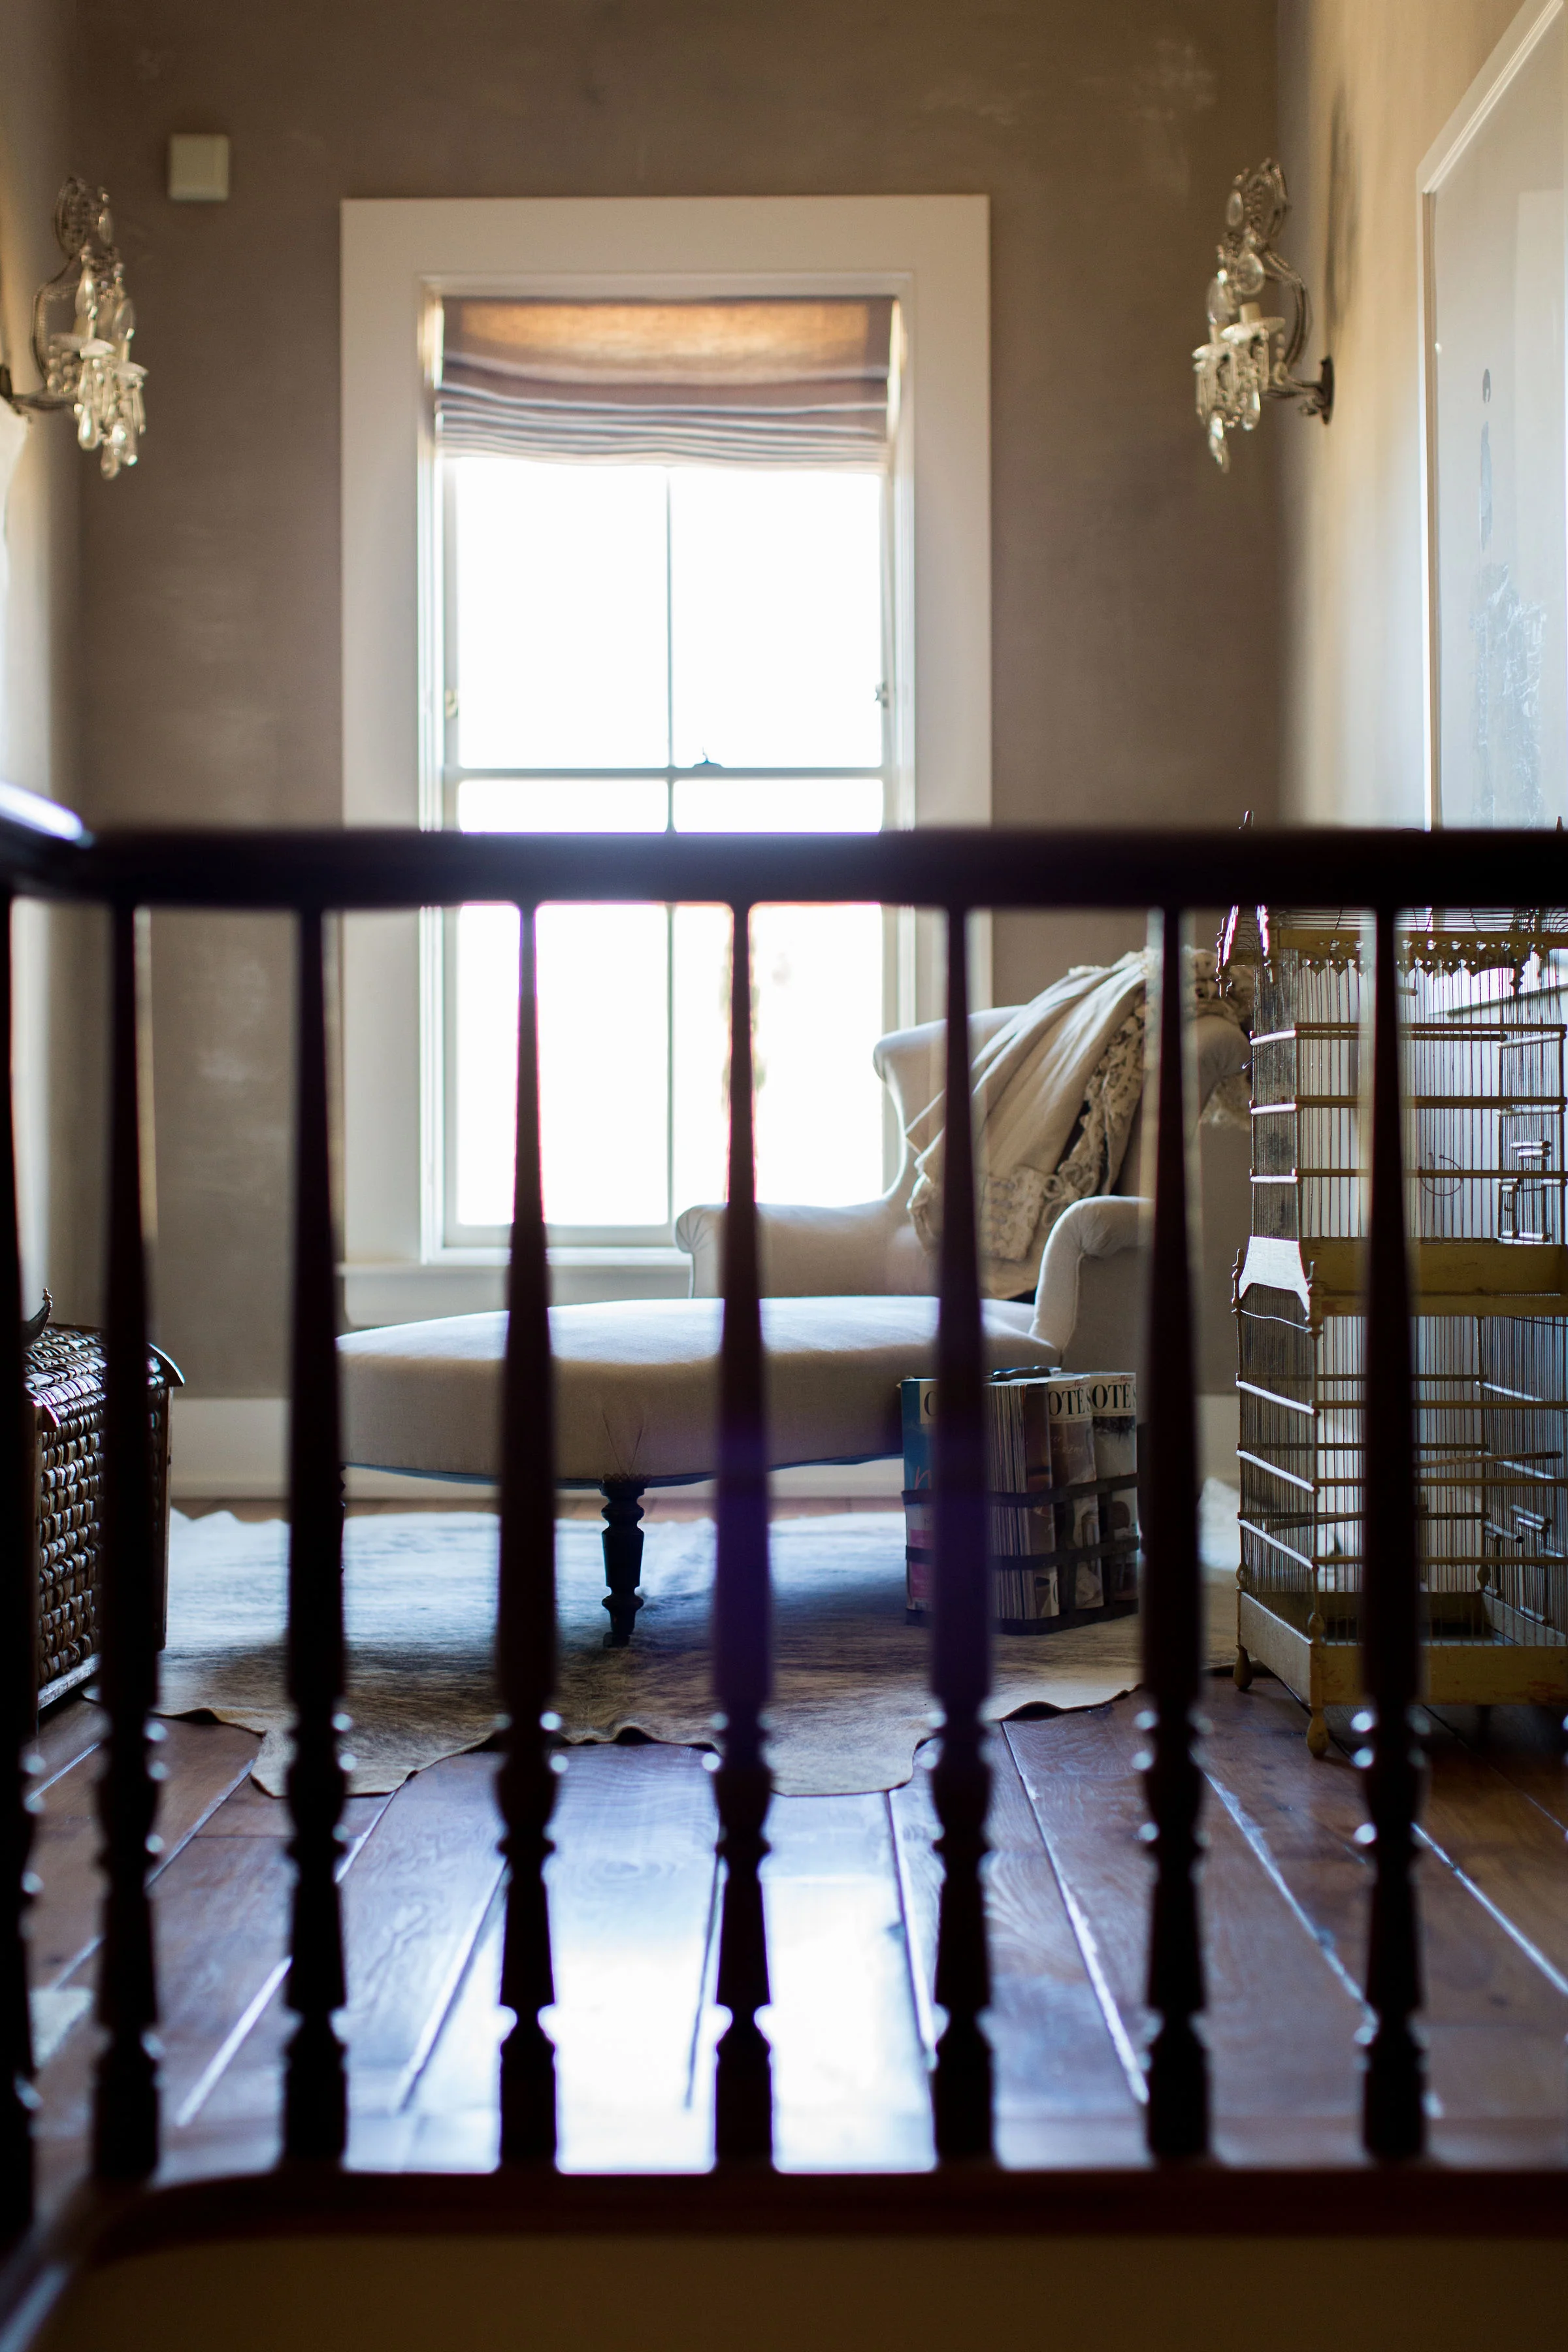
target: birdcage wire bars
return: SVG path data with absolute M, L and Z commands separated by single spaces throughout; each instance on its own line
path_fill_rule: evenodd
M 1563 1261 L 1564 1055 L 1568 940 L 1539 916 L 1426 913 L 1408 922 L 1401 943 L 1408 1223 L 1416 1276 L 1414 1392 L 1426 1687 L 1435 1699 L 1563 1703 L 1568 1693 L 1568 1289 Z M 1279 1675 L 1310 1707 L 1309 1745 L 1326 1749 L 1325 1706 L 1360 1695 L 1359 1601 L 1363 1574 L 1365 1330 L 1361 1265 L 1364 1185 L 1360 1143 L 1361 928 L 1354 915 L 1282 915 L 1258 910 L 1255 927 L 1228 926 L 1230 957 L 1257 964 L 1252 1095 L 1252 1234 L 1237 1273 L 1241 1486 L 1237 1679 L 1245 1684 L 1256 1662 Z

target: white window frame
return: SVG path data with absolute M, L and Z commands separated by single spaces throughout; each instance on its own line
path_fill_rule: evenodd
M 897 197 L 444 199 L 349 201 L 342 208 L 343 820 L 346 824 L 430 825 L 437 822 L 442 739 L 431 593 L 438 547 L 427 358 L 434 300 L 445 292 L 616 298 L 879 293 L 898 299 L 907 342 L 892 484 L 895 552 L 893 720 L 899 823 L 984 824 L 991 819 L 991 703 L 988 199 L 974 195 Z M 348 1318 L 357 1324 L 499 1306 L 505 1252 L 444 1246 L 428 1107 L 440 1101 L 438 953 L 419 917 L 356 917 L 344 925 L 344 1244 Z M 687 1261 L 671 1249 L 552 1250 L 557 1296 L 647 1296 L 683 1289 Z M 910 921 L 900 943 L 900 1017 L 924 1018 L 936 1008 L 929 927 Z M 988 938 L 982 938 L 973 1001 L 988 1003 Z

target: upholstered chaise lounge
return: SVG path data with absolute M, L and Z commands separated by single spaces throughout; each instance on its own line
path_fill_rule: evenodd
M 900 1444 L 897 1382 L 934 1370 L 937 1313 L 933 1267 L 909 1219 L 914 1169 L 908 1155 L 898 1180 L 879 1201 L 844 1209 L 765 1206 L 760 1211 L 770 1466 L 860 1462 L 897 1454 Z M 722 1207 L 689 1209 L 676 1229 L 693 1263 L 693 1296 L 683 1299 L 568 1305 L 552 1309 L 558 1480 L 604 1490 L 609 1642 L 628 1640 L 639 1604 L 641 1494 L 650 1486 L 705 1480 L 715 1471 Z M 354 1465 L 486 1481 L 497 1475 L 504 1314 L 489 1312 L 360 1331 L 340 1340 L 347 1457 Z M 1129 1138 L 1116 1194 L 1079 1201 L 1058 1220 L 1044 1253 L 1033 1299 L 987 1299 L 983 1309 L 990 1363 L 1083 1369 L 1135 1364 L 1141 1352 L 1142 1265 L 1138 1242 L 1141 1204 L 1130 1192 L 1140 1161 L 1141 1110 Z M 936 1090 L 942 1027 L 935 1024 L 883 1038 L 875 1057 L 903 1128 Z M 1202 1098 L 1245 1063 L 1247 1041 L 1230 1023 L 1205 1017 L 1194 1024 Z M 1005 1008 L 972 1017 L 972 1052 L 1010 1016 Z

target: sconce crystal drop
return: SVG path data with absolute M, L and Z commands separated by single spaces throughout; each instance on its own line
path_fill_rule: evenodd
M 1325 356 L 1317 383 L 1303 381 L 1292 373 L 1310 330 L 1310 306 L 1304 282 L 1278 251 L 1274 241 L 1290 209 L 1283 171 L 1270 159 L 1255 170 L 1237 174 L 1227 199 L 1225 233 L 1217 248 L 1217 267 L 1207 291 L 1208 340 L 1194 352 L 1197 413 L 1213 455 L 1223 471 L 1229 469 L 1228 431 L 1256 429 L 1265 399 L 1300 402 L 1304 414 L 1330 419 L 1333 398 L 1333 362 Z M 1263 315 L 1260 299 L 1270 279 L 1288 289 L 1292 299 L 1293 319 Z
M 136 463 L 146 420 L 142 391 L 146 370 L 129 356 L 136 320 L 114 234 L 107 193 L 73 177 L 66 183 L 56 204 L 53 227 L 66 259 L 61 270 L 38 290 L 33 305 L 32 350 L 43 388 L 37 394 L 18 394 L 5 373 L 0 374 L 0 394 L 19 411 L 72 410 L 81 448 L 98 453 L 100 471 L 108 479 Z

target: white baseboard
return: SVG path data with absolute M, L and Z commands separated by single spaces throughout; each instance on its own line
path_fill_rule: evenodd
M 901 1458 L 890 1457 L 863 1463 L 841 1465 L 804 1465 L 770 1473 L 770 1493 L 775 1500 L 873 1499 L 884 1501 L 889 1508 L 900 1508 L 903 1482 Z M 693 1501 L 716 1500 L 716 1482 L 709 1480 L 667 1490 L 674 1497 Z
M 173 1400 L 171 1486 L 174 1500 L 274 1500 L 287 1494 L 287 1408 L 281 1398 L 211 1399 L 177 1391 Z M 902 1464 L 894 1457 L 862 1464 L 795 1466 L 772 1474 L 771 1489 L 779 1499 L 879 1498 L 895 1507 L 902 1487 Z M 1233 1394 L 1198 1397 L 1200 1475 L 1234 1483 L 1239 1431 L 1238 1399 Z M 346 1473 L 350 1500 L 408 1500 L 426 1505 L 438 1498 L 447 1481 L 391 1472 L 354 1468 Z M 494 1500 L 495 1488 L 466 1481 L 450 1483 L 454 1501 Z M 712 1481 L 671 1490 L 691 1501 L 712 1498 Z
M 177 1391 L 172 1400 L 170 1444 L 170 1486 L 174 1499 L 270 1499 L 285 1493 L 287 1426 L 284 1399 L 209 1399 Z
M 260 1501 L 283 1500 L 288 1491 L 287 1454 L 288 1425 L 286 1400 L 279 1398 L 212 1399 L 174 1392 L 171 1427 L 170 1483 L 174 1502 L 216 1499 Z M 390 1472 L 352 1468 L 346 1473 L 346 1488 L 350 1500 L 408 1500 L 426 1505 L 442 1491 L 443 1482 Z M 463 1500 L 493 1499 L 494 1488 L 462 1482 Z

